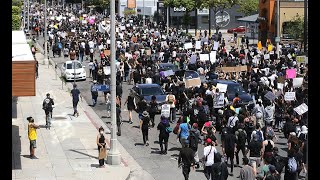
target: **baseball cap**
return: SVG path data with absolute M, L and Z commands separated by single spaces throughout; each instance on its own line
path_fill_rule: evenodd
M 212 143 L 212 140 L 209 138 L 207 138 L 205 142 L 208 143 Z
M 192 125 L 194 128 L 198 128 L 198 124 L 197 123 L 193 123 L 193 125 Z

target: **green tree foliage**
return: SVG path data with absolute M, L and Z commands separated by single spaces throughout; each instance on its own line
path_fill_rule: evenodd
M 137 14 L 135 13 L 137 12 L 133 9 L 127 9 L 123 11 L 125 17 L 129 17 L 129 16 Z
M 19 0 L 12 0 L 12 6 L 22 7 L 21 6 L 23 5 L 23 1 Z
M 20 17 L 21 13 L 21 8 L 17 6 L 12 6 L 12 15 L 19 15 Z
M 89 6 L 93 5 L 97 7 L 100 7 L 104 9 L 108 7 L 109 7 L 109 5 L 110 1 L 108 0 L 91 0 L 87 1 Z
M 259 0 L 239 0 L 238 3 L 238 4 L 240 7 L 237 11 L 242 13 L 246 16 L 252 15 L 253 13 L 257 13 L 259 9 Z
M 286 32 L 292 37 L 296 40 L 303 40 L 304 34 L 304 18 L 301 16 L 297 15 L 291 19 L 288 24 L 286 28 Z
M 21 24 L 21 20 L 20 15 L 16 15 L 12 14 L 12 30 L 20 30 Z

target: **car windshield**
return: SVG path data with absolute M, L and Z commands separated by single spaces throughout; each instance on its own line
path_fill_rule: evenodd
M 166 71 L 167 70 L 173 70 L 174 71 L 178 70 L 178 67 L 174 65 L 164 65 L 163 64 L 162 69 Z
M 68 64 L 67 65 L 67 69 L 74 69 L 74 63 L 70 63 Z M 76 69 L 78 69 L 82 68 L 82 65 L 80 63 L 76 63 Z
M 239 95 L 244 94 L 246 94 L 245 89 L 244 91 L 243 87 L 238 84 L 228 84 L 227 91 L 228 95 L 233 95 L 237 92 Z
M 199 76 L 196 72 L 192 71 L 186 71 L 185 74 L 185 78 L 187 79 L 198 78 Z
M 141 95 L 147 96 L 152 95 L 163 95 L 165 94 L 161 88 L 159 87 L 143 87 L 145 88 L 141 88 Z

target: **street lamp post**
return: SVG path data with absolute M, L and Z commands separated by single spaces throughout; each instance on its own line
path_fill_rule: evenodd
M 25 30 L 26 18 L 25 20 L 26 16 L 25 8 L 26 4 L 26 0 L 24 0 L 23 7 L 23 29 Z M 26 31 L 24 31 L 24 32 L 25 32 Z
M 167 36 L 169 33 L 169 5 L 167 8 L 166 19 L 167 17 L 166 27 L 167 25 L 166 31 L 167 29 Z
M 276 41 L 277 53 L 277 57 L 279 60 L 280 56 L 280 44 L 279 46 L 280 38 L 280 0 L 277 0 L 277 36 Z
M 30 17 L 29 19 L 30 15 L 29 17 L 30 7 L 30 0 L 27 0 L 27 19 L 28 17 L 27 22 L 27 24 L 28 28 L 27 26 L 28 32 L 29 34 L 30 28 Z
M 145 25 L 145 0 L 143 0 L 143 28 Z
M 110 146 L 110 150 L 107 157 L 107 163 L 113 165 L 119 165 L 120 163 L 120 152 L 118 151 L 117 144 L 117 137 L 116 132 L 117 132 L 116 111 L 116 66 L 115 62 L 116 58 L 116 50 L 115 27 L 116 23 L 115 16 L 115 2 L 116 1 L 112 0 L 110 2 L 110 32 L 111 38 L 110 36 L 110 41 L 111 49 L 110 47 L 111 55 L 110 53 L 111 68 L 110 66 L 111 75 L 110 73 L 111 79 L 111 120 L 112 124 L 111 135 Z
M 43 63 L 45 66 L 45 62 L 48 56 L 47 45 L 47 0 L 45 0 L 44 3 L 44 30 L 45 28 L 44 37 L 44 46 L 45 44 L 44 51 L 44 56 Z M 49 62 L 48 63 L 49 65 Z

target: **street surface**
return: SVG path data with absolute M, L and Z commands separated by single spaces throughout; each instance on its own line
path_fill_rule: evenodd
M 122 135 L 118 137 L 119 142 L 138 163 L 141 167 L 152 175 L 157 180 L 170 179 L 183 180 L 182 170 L 178 168 L 177 160 L 181 146 L 181 145 L 177 140 L 176 135 L 172 133 L 170 135 L 167 155 L 163 155 L 159 154 L 160 150 L 160 147 L 158 143 L 158 135 L 159 133 L 156 128 L 157 125 L 160 121 L 160 116 L 156 114 L 155 121 L 156 127 L 149 129 L 149 146 L 143 146 L 142 134 L 139 128 L 138 116 L 136 112 L 133 112 L 133 124 L 127 123 L 128 119 L 128 112 L 123 104 L 128 96 L 129 89 L 133 87 L 126 82 L 123 82 L 122 87 L 123 87 L 122 104 L 122 118 L 124 122 L 121 127 Z M 83 64 L 87 72 L 87 78 L 86 81 L 77 81 L 78 88 L 81 92 L 82 95 L 88 104 L 92 104 L 90 88 L 92 83 L 92 79 L 88 77 L 89 75 L 89 65 L 88 67 L 89 60 L 84 60 Z M 111 119 L 106 117 L 107 115 L 105 102 L 103 92 L 99 92 L 98 102 L 96 106 L 92 108 L 97 114 L 106 124 L 110 129 L 111 125 Z M 285 158 L 287 155 L 287 143 L 282 133 L 276 133 L 279 139 L 276 145 L 279 149 L 279 154 Z M 206 179 L 203 172 L 203 167 L 190 172 L 190 180 L 198 179 L 199 180 Z M 59 57 L 53 58 L 51 49 L 50 52 L 50 57 L 57 65 L 61 69 L 61 65 L 70 58 Z M 240 172 L 240 167 L 235 167 L 233 172 L 234 176 L 233 177 L 229 176 L 229 180 L 238 179 Z M 199 145 L 198 152 L 200 158 L 203 157 L 203 145 Z M 41 47 L 43 43 L 43 35 L 38 41 Z M 219 144 L 221 144 L 220 134 L 216 134 Z M 242 153 L 239 153 L 240 165 L 242 164 Z M 95 58 L 100 61 L 99 53 L 95 53 Z M 217 151 L 221 152 L 221 146 L 217 147 Z M 171 127 L 174 128 L 175 124 L 171 124 Z M 223 37 L 227 39 L 223 33 Z M 74 83 L 72 81 L 67 83 Z M 177 115 L 178 118 L 181 115 Z M 301 175 L 305 175 L 302 172 Z M 229 171 L 230 173 L 230 166 Z

